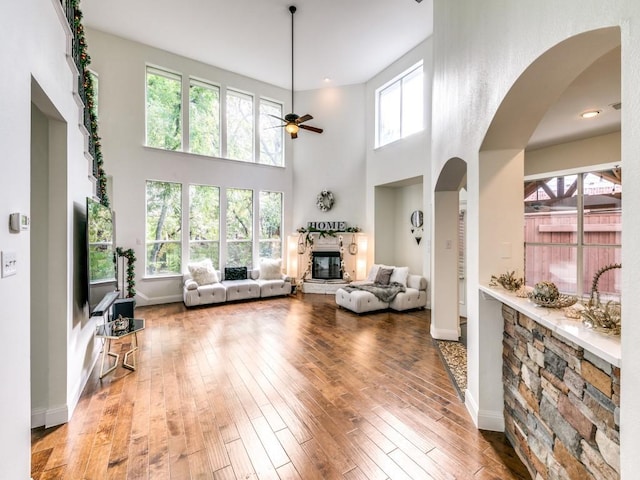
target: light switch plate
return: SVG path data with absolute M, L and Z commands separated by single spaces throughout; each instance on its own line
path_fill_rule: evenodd
M 4 278 L 9 276 L 16 275 L 17 271 L 17 259 L 16 252 L 12 251 L 4 251 L 0 253 L 1 274 L 2 278 Z

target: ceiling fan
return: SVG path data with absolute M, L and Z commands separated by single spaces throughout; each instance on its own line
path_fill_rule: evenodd
M 322 133 L 324 129 L 302 124 L 314 118 L 309 114 L 307 114 L 300 116 L 295 113 L 288 113 L 283 119 L 274 115 L 269 115 L 285 123 L 279 126 L 281 128 L 285 128 L 286 132 L 289 133 L 292 139 L 297 138 L 299 129 L 303 129 L 317 133 Z M 294 29 L 294 15 L 297 9 L 293 5 L 288 8 L 291 14 L 291 101 L 292 109 L 294 112 Z

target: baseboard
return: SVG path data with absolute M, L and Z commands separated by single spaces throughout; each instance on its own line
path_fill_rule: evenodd
M 36 409 L 32 409 L 31 414 L 31 428 L 35 428 L 40 427 L 45 425 L 46 413 L 46 409 L 42 408 L 38 408 Z
M 504 432 L 505 428 L 505 424 L 503 411 L 498 411 L 480 410 L 477 403 L 468 388 L 465 391 L 465 405 L 476 427 L 481 430 L 486 430 L 500 432 Z
M 458 328 L 454 329 L 440 329 L 434 328 L 433 322 L 430 329 L 430 334 L 434 339 L 439 340 L 458 341 L 460 337 L 460 333 Z
M 181 302 L 184 300 L 182 294 L 175 295 L 171 295 L 160 297 L 149 297 L 145 295 L 138 290 L 136 293 L 136 306 L 146 306 L 162 304 Z
M 68 422 L 70 417 L 69 412 L 67 405 L 63 405 L 47 410 L 44 424 L 45 428 L 48 428 L 66 423 Z

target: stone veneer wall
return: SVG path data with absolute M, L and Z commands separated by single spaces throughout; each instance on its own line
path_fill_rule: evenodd
M 503 373 L 506 435 L 535 479 L 586 479 L 603 480 L 619 478 L 620 464 L 619 431 L 620 369 L 561 337 L 509 306 L 503 305 L 504 328 L 503 349 Z

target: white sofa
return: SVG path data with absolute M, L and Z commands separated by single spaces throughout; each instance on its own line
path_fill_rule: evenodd
M 291 279 L 282 273 L 272 274 L 265 277 L 263 269 L 247 270 L 247 278 L 238 280 L 216 280 L 222 278 L 221 272 L 215 271 L 216 275 L 208 279 L 205 284 L 199 284 L 191 273 L 183 273 L 183 302 L 188 307 L 210 304 L 218 304 L 227 302 L 270 297 L 290 294 L 292 290 Z
M 362 313 L 380 310 L 384 310 L 389 308 L 398 311 L 403 311 L 421 308 L 425 307 L 427 303 L 427 281 L 424 276 L 408 274 L 408 268 L 406 275 L 401 275 L 399 279 L 393 279 L 391 280 L 406 286 L 406 291 L 398 293 L 390 302 L 383 301 L 378 298 L 372 293 L 367 291 L 359 290 L 348 291 L 343 288 L 337 290 L 335 296 L 337 305 L 356 313 Z M 368 277 L 367 281 L 351 282 L 354 286 L 370 284 L 375 281 L 375 273 L 377 265 L 375 265 Z

